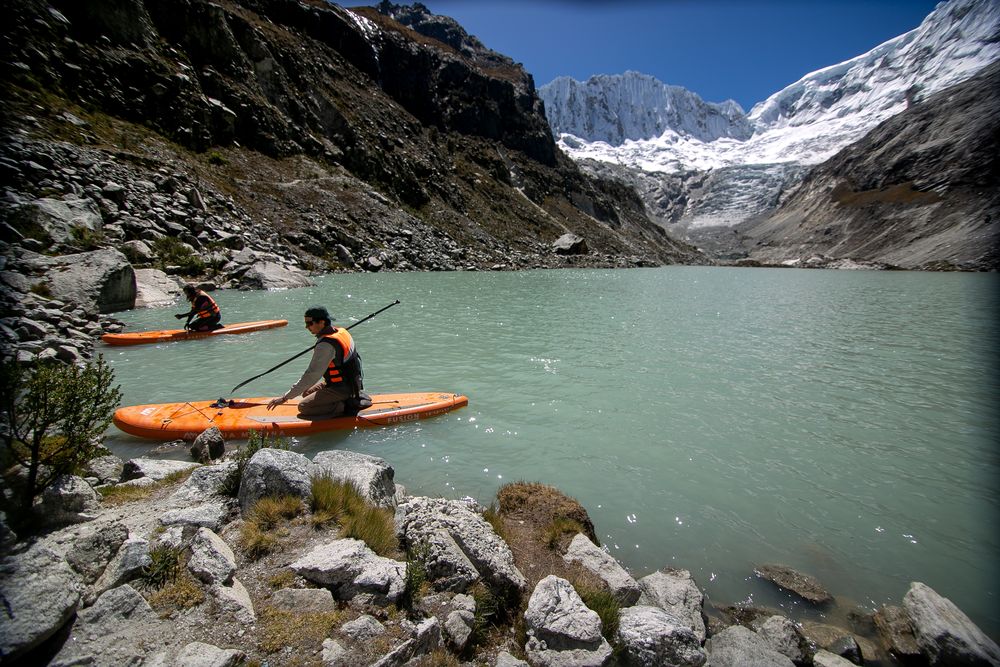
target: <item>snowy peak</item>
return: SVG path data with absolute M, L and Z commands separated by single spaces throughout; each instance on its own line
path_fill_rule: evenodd
M 784 127 L 804 125 L 833 118 L 862 114 L 868 117 L 868 128 L 904 110 L 908 104 L 967 79 L 1000 56 L 1000 3 L 995 0 L 954 0 L 941 4 L 914 30 L 882 44 L 861 56 L 809 74 L 755 106 L 749 116 L 758 133 Z
M 681 87 L 667 85 L 648 75 L 629 71 L 621 75 L 597 75 L 582 83 L 568 77 L 561 77 L 539 88 L 539 95 L 545 104 L 547 115 L 554 135 L 569 134 L 586 141 L 601 141 L 616 147 L 630 140 L 654 139 L 669 131 L 705 142 L 710 142 L 720 138 L 747 139 L 752 135 L 752 128 L 741 107 L 731 99 L 721 104 L 706 103 L 696 94 Z

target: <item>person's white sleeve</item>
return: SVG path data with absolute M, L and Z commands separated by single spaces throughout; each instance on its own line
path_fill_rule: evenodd
M 335 355 L 335 351 L 332 345 L 326 344 L 320 344 L 315 347 L 310 363 L 307 368 L 299 380 L 285 393 L 283 398 L 286 400 L 299 396 L 303 392 L 317 383 L 322 377 Z

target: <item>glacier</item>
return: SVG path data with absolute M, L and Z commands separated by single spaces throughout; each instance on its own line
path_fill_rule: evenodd
M 939 4 L 918 27 L 850 60 L 808 74 L 759 103 L 747 114 L 732 100 L 717 104 L 703 101 L 697 94 L 637 72 L 593 77 L 583 83 L 563 76 L 538 89 L 559 148 L 593 172 L 605 175 L 630 170 L 653 215 L 663 224 L 678 223 L 685 228 L 734 225 L 766 210 L 776 202 L 776 188 L 786 189 L 812 165 L 819 164 L 856 141 L 880 123 L 935 92 L 966 80 L 1000 57 L 1000 0 L 952 0 Z M 695 190 L 684 193 L 685 210 L 665 216 L 654 204 L 681 181 L 692 182 L 691 173 L 716 171 Z M 738 201 L 725 197 L 739 192 Z

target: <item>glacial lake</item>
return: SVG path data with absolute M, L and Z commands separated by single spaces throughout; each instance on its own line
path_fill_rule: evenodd
M 308 305 L 324 303 L 345 327 L 399 298 L 400 304 L 354 329 L 370 392 L 436 390 L 466 394 L 470 406 L 431 420 L 392 427 L 331 433 L 295 439 L 293 449 L 307 455 L 335 447 L 386 458 L 410 494 L 474 499 L 488 506 L 500 484 L 522 480 L 552 484 L 580 501 L 592 517 L 602 544 L 638 578 L 666 566 L 690 570 L 713 604 L 746 602 L 780 607 L 790 615 L 841 621 L 848 610 L 901 603 L 911 581 L 922 581 L 953 601 L 994 639 L 1000 639 L 1000 539 L 998 321 L 999 275 L 979 274 L 686 267 L 650 269 L 328 275 L 317 279 L 317 287 L 277 292 L 217 291 L 225 323 L 284 317 L 290 326 L 254 334 L 129 348 L 98 347 L 115 368 L 127 404 L 224 398 L 237 383 L 270 368 L 312 344 L 301 317 Z M 754 564 L 782 563 L 817 577 L 837 598 L 837 606 L 820 613 L 805 609 L 753 574 Z M 299 377 L 308 356 L 248 384 L 236 396 L 279 395 Z M 179 306 L 118 313 L 130 331 L 175 327 Z M 124 459 L 147 454 L 153 445 L 110 428 L 107 445 Z M 186 458 L 186 448 L 166 456 Z

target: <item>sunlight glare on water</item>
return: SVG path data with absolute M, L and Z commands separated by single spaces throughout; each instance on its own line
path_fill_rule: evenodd
M 316 287 L 282 292 L 217 292 L 225 323 L 284 317 L 290 326 L 253 334 L 131 348 L 100 347 L 114 367 L 128 404 L 214 399 L 312 344 L 301 315 L 310 304 L 325 304 L 345 327 L 399 298 L 401 304 L 352 330 L 364 360 L 368 391 L 438 390 L 466 394 L 471 405 L 435 419 L 388 428 L 324 434 L 298 439 L 294 447 L 308 456 L 330 447 L 385 457 L 410 494 L 473 498 L 488 506 L 500 484 L 533 480 L 557 486 L 587 507 L 604 546 L 639 578 L 663 566 L 687 568 L 715 603 L 746 600 L 790 606 L 752 576 L 753 565 L 777 561 L 816 576 L 845 605 L 899 604 L 911 581 L 923 581 L 957 604 L 994 638 L 1000 634 L 998 591 L 998 388 L 994 351 L 1000 347 L 995 311 L 998 275 L 668 267 L 660 269 L 334 275 L 318 278 Z M 285 392 L 306 366 L 304 358 L 246 385 L 237 396 L 270 396 Z M 174 308 L 122 313 L 130 331 L 174 327 Z M 111 430 L 108 445 L 123 457 L 144 455 L 152 444 Z

